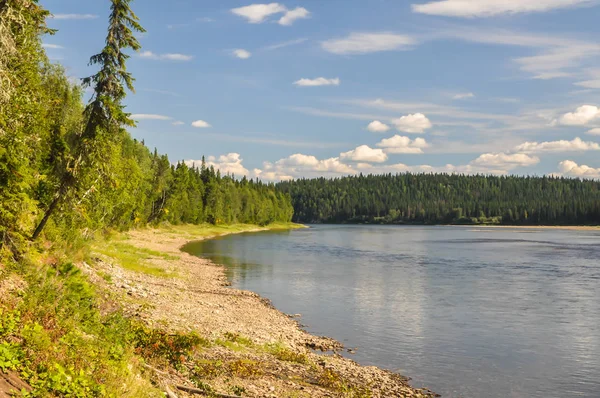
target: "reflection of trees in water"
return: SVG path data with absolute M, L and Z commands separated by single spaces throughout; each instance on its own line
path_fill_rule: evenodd
M 252 273 L 256 273 L 260 268 L 260 276 L 268 278 L 272 276 L 274 263 L 278 263 L 285 255 L 276 250 L 274 255 L 273 247 L 274 235 L 283 236 L 289 236 L 291 231 L 265 231 L 262 232 L 234 235 L 204 241 L 192 242 L 182 247 L 183 251 L 196 256 L 209 259 L 217 264 L 224 265 L 227 278 L 236 286 L 243 288 Z

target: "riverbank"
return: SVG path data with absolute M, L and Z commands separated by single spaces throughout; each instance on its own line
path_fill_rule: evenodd
M 329 338 L 313 336 L 302 330 L 296 319 L 280 312 L 257 294 L 230 288 L 222 266 L 183 252 L 179 249 L 188 242 L 226 234 L 300 227 L 296 225 L 276 225 L 264 228 L 252 226 L 214 227 L 186 226 L 138 230 L 119 235 L 93 248 L 94 263 L 83 263 L 82 268 L 91 279 L 104 290 L 119 297 L 126 314 L 141 320 L 148 327 L 165 330 L 171 333 L 198 333 L 206 344 L 195 352 L 192 366 L 194 373 L 153 362 L 155 382 L 179 396 L 187 396 L 177 386 L 196 387 L 200 385 L 216 393 L 252 397 L 433 397 L 429 391 L 413 389 L 402 376 L 373 367 L 364 367 L 337 354 L 316 354 L 312 349 L 328 351 L 343 349 L 341 344 Z M 130 263 L 130 257 L 137 254 L 144 263 L 135 267 Z

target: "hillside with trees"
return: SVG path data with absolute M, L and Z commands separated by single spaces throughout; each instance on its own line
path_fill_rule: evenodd
M 42 36 L 54 33 L 44 23 L 49 14 L 34 1 L 0 0 L 0 259 L 21 253 L 34 240 L 44 235 L 46 239 L 68 241 L 107 228 L 125 229 L 160 222 L 200 224 L 206 222 L 215 224 L 248 223 L 263 225 L 276 221 L 289 221 L 292 214 L 289 198 L 269 185 L 256 181 L 225 176 L 204 164 L 189 166 L 182 162 L 175 164 L 165 155 L 150 151 L 143 143 L 132 139 L 127 129 L 135 126 L 124 105 L 127 91 L 133 91 L 134 79 L 126 69 L 126 62 L 132 52 L 141 48 L 134 34 L 144 31 L 129 8 L 128 1 L 113 1 L 106 42 L 99 53 L 91 57 L 90 64 L 98 67 L 96 73 L 78 84 L 69 79 L 63 67 L 49 61 L 42 46 Z M 87 105 L 81 100 L 85 86 L 94 91 Z
M 519 225 L 600 225 L 600 181 L 546 177 L 489 176 L 479 175 L 473 176 L 438 174 L 388 174 L 384 175 L 352 176 L 333 179 L 303 179 L 280 183 L 276 186 L 282 193 L 291 195 L 294 208 L 294 221 L 306 223 L 371 223 L 394 224 L 494 224 Z

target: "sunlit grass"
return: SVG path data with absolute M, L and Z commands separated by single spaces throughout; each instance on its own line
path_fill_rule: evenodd
M 177 260 L 175 256 L 144 248 L 140 248 L 126 243 L 109 241 L 110 242 L 104 242 L 94 246 L 93 251 L 115 260 L 121 267 L 132 271 L 160 277 L 172 277 L 176 275 L 168 272 L 162 268 L 152 264 L 148 260 L 154 259 Z
M 190 239 L 200 239 L 219 236 L 229 234 L 241 233 L 245 232 L 265 230 L 287 230 L 303 228 L 305 227 L 299 224 L 278 222 L 263 227 L 251 224 L 214 225 L 210 224 L 190 225 L 179 225 L 163 226 L 158 229 Z

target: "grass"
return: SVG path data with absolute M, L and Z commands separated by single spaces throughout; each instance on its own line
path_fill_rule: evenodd
M 246 349 L 254 347 L 252 340 L 237 333 L 226 332 L 223 339 L 216 339 L 215 344 L 226 348 L 232 351 L 239 352 L 246 351 Z
M 287 230 L 304 228 L 304 226 L 299 224 L 277 222 L 279 223 L 273 223 L 263 227 L 251 224 L 214 225 L 210 224 L 190 225 L 174 225 L 159 227 L 170 233 L 190 239 L 200 239 L 238 233 L 248 232 L 260 230 Z
M 0 305 L 0 370 L 15 370 L 34 390 L 26 396 L 33 397 L 58 396 L 87 398 L 103 396 L 136 397 L 161 397 L 162 393 L 144 376 L 141 370 L 141 358 L 133 351 L 134 324 L 119 312 L 102 313 L 103 299 L 81 271 L 71 263 L 47 265 L 23 259 L 17 272 L 27 281 L 28 287 L 19 294 L 19 300 L 13 301 L 1 296 Z
M 145 248 L 141 248 L 122 242 L 107 241 L 93 246 L 93 251 L 116 260 L 119 265 L 124 268 L 132 271 L 160 277 L 174 277 L 175 275 L 157 266 L 150 263 L 149 260 L 155 259 L 176 260 L 177 257 Z
M 269 343 L 264 346 L 264 350 L 274 356 L 279 360 L 288 362 L 292 362 L 302 364 L 309 364 L 310 362 L 308 357 L 306 354 L 294 351 L 290 349 L 280 342 L 276 343 Z

